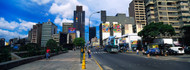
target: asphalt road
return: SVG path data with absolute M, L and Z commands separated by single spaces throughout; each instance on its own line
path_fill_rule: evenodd
M 131 55 L 124 53 L 109 53 L 105 52 L 102 50 L 98 50 L 92 49 L 92 55 L 98 62 L 104 70 L 190 70 L 190 62 L 184 62 L 168 60 L 156 60 L 158 59 L 145 58 L 137 56 Z

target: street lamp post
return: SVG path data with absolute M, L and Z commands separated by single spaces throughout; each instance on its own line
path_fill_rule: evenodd
M 92 15 L 96 13 L 100 13 L 100 11 L 99 11 L 92 13 L 89 17 L 89 37 L 90 37 L 90 19 Z M 90 42 L 90 38 L 89 38 L 89 42 Z

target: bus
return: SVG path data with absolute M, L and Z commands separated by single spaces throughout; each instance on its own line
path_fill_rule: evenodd
M 116 36 L 111 36 L 107 38 L 104 42 L 106 42 L 106 44 L 104 44 L 105 48 L 104 46 L 104 51 L 109 52 L 113 52 L 117 53 L 119 50 L 118 41 L 119 40 L 114 37 Z

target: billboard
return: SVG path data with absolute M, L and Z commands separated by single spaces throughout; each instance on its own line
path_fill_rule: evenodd
M 71 28 L 73 27 L 69 28 L 68 29 L 68 33 L 76 33 L 76 28 Z
M 121 24 L 113 24 L 113 32 L 116 33 L 121 33 Z
M 103 33 L 107 33 L 110 32 L 109 25 L 111 24 L 107 23 L 102 23 L 102 31 Z

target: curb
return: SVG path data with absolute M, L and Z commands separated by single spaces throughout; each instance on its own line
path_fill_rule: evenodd
M 92 55 L 93 60 L 94 60 L 101 70 L 103 70 L 103 69 L 100 65 L 96 60 L 96 58 L 95 60 L 93 56 Z

